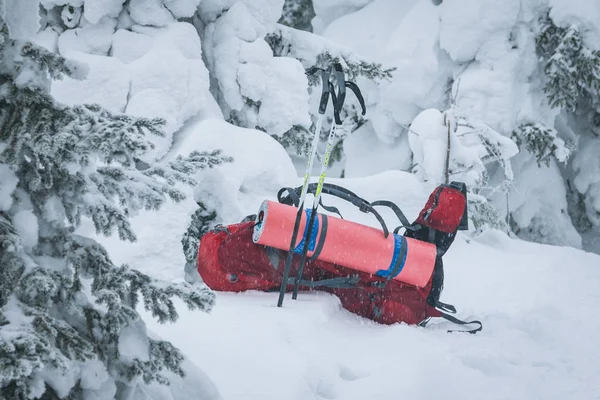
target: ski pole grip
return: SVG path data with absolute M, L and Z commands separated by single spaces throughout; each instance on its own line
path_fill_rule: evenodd
M 321 69 L 322 88 L 322 92 L 319 107 L 319 111 L 318 109 L 319 114 L 325 114 L 329 98 L 329 76 L 330 76 L 329 72 Z
M 345 87 L 345 75 L 342 67 L 340 63 L 334 63 L 333 65 L 338 91 L 335 97 L 334 104 L 334 114 L 336 121 L 336 125 L 341 125 L 341 121 L 340 114 L 342 110 L 343 106 L 345 102 L 346 92 Z
M 363 117 L 366 113 L 366 108 L 364 98 L 357 84 L 353 82 L 349 81 L 348 81 L 344 83 L 346 84 L 346 86 L 351 89 L 357 98 L 361 106 L 362 110 Z
M 332 98 L 332 102 L 334 107 L 334 114 L 335 124 L 337 125 L 341 125 L 342 123 L 340 115 L 341 107 L 338 107 L 338 98 L 335 92 L 335 88 L 333 84 L 334 83 L 329 82 L 329 90 L 331 94 Z

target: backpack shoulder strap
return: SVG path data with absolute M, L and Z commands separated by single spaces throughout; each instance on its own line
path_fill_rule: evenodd
M 476 324 L 479 326 L 473 329 L 461 330 L 448 330 L 447 333 L 459 332 L 463 332 L 472 334 L 476 334 L 477 332 L 481 331 L 483 326 L 481 322 L 477 320 L 469 321 L 463 321 L 455 317 L 445 313 L 441 312 L 440 311 L 441 317 L 455 324 L 460 325 L 465 325 Z
M 378 200 L 370 204 L 374 207 L 377 206 L 382 206 L 389 207 L 395 213 L 401 224 L 401 225 L 394 229 L 394 233 L 398 233 L 399 229 L 404 228 L 408 230 L 413 230 L 418 229 L 411 224 L 402 211 L 396 204 L 390 201 L 386 200 Z
M 380 224 L 386 238 L 389 236 L 389 231 L 385 222 L 381 216 L 373 207 L 370 203 L 349 190 L 337 185 L 325 183 L 322 188 L 322 193 L 332 195 L 347 201 L 359 208 L 360 211 L 366 213 L 372 213 L 376 218 Z M 283 204 L 298 206 L 299 202 L 299 195 L 301 192 L 301 187 L 295 188 L 283 188 L 279 190 L 277 197 L 279 202 Z M 317 188 L 316 182 L 308 185 L 307 192 L 314 194 Z M 326 207 L 321 203 L 320 203 L 326 211 L 335 212 L 342 217 L 336 207 Z M 289 197 L 284 197 L 283 195 L 286 190 L 289 194 Z

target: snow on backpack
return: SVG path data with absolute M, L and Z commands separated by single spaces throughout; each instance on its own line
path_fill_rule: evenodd
M 335 294 L 348 311 L 384 324 L 403 323 L 424 326 L 432 317 L 441 317 L 458 324 L 479 324 L 466 332 L 474 333 L 482 329 L 479 321 L 462 322 L 448 314 L 457 312 L 453 306 L 439 302 L 443 273 L 441 258 L 451 243 L 464 218 L 466 207 L 466 188 L 454 184 L 436 189 L 415 222 L 410 224 L 398 206 L 385 200 L 370 203 L 344 188 L 330 184 L 324 184 L 323 192 L 349 201 L 363 212 L 374 214 L 381 226 L 381 230 L 343 219 L 337 208 L 320 204 L 324 209 L 340 216 L 317 214 L 310 239 L 305 237 L 311 209 L 303 216 L 300 229 L 304 232 L 295 244 L 294 253 L 301 254 L 304 245 L 309 245 L 308 257 L 299 285 L 312 290 L 321 290 Z M 206 284 L 214 290 L 236 292 L 250 290 L 277 291 L 282 283 L 284 264 L 291 239 L 290 222 L 293 226 L 301 188 L 282 188 L 277 195 L 279 203 L 266 201 L 256 215 L 250 216 L 240 223 L 227 226 L 218 226 L 201 237 L 198 254 L 198 271 Z M 402 224 L 391 233 L 381 215 L 374 209 L 379 206 L 390 207 Z M 293 262 L 287 286 L 288 291 L 292 289 L 298 272 L 298 262 Z M 407 228 L 404 236 L 397 234 L 401 227 Z M 307 190 L 314 193 L 317 185 L 311 184 Z M 441 244 L 446 247 L 441 249 L 435 239 L 444 239 Z

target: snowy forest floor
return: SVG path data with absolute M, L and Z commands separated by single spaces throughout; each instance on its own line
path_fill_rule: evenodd
M 600 256 L 571 248 L 540 245 L 510 238 L 501 232 L 489 231 L 473 239 L 461 233 L 445 257 L 446 280 L 442 300 L 455 305 L 463 319 L 478 318 L 484 323 L 484 329 L 476 335 L 446 333 L 447 324 L 438 320 L 426 329 L 403 325 L 383 326 L 358 317 L 342 309 L 336 297 L 321 293 L 302 293 L 295 302 L 288 295 L 283 308 L 276 308 L 277 294 L 252 292 L 239 294 L 217 293 L 217 303 L 212 313 L 190 312 L 179 302 L 180 320 L 174 325 L 161 325 L 140 309 L 150 330 L 173 343 L 212 379 L 225 400 L 376 399 L 495 399 L 589 400 L 600 397 L 600 350 L 597 345 L 598 327 L 597 306 L 600 302 Z M 188 188 L 189 198 L 180 204 L 170 203 L 158 212 L 141 214 L 133 220 L 139 241 L 133 244 L 119 242 L 117 238 L 101 238 L 116 262 L 125 262 L 160 279 L 182 280 L 185 262 L 180 241 L 196 205 Z M 408 173 L 391 171 L 366 178 L 327 180 L 345 186 L 369 200 L 388 199 L 400 205 L 411 220 L 424 203 L 429 190 Z M 255 193 L 240 191 L 237 199 L 243 215 L 255 213 L 261 198 L 274 198 L 276 192 L 257 187 Z M 232 137 L 225 149 L 238 155 L 235 171 L 248 171 L 244 163 L 256 163 L 261 154 L 243 160 L 244 141 Z M 324 203 L 337 205 L 345 218 L 372 225 L 378 223 L 348 205 L 325 196 Z M 392 220 L 393 214 L 383 214 L 384 218 Z M 299 180 L 286 183 L 292 185 L 302 184 Z

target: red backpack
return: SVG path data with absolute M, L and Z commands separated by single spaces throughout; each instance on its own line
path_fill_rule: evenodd
M 319 260 L 308 259 L 300 283 L 303 288 L 328 292 L 336 295 L 345 309 L 356 314 L 383 324 L 404 323 L 424 326 L 432 317 L 441 317 L 458 324 L 479 324 L 477 328 L 465 331 L 473 334 L 482 329 L 480 321 L 464 322 L 448 315 L 456 312 L 453 306 L 439 302 L 439 295 L 443 281 L 443 267 L 439 250 L 434 273 L 425 287 L 421 288 Z M 206 284 L 213 290 L 239 292 L 249 290 L 278 291 L 283 278 L 283 271 L 287 252 L 253 243 L 252 236 L 256 216 L 249 216 L 242 223 L 216 227 L 201 238 L 198 253 L 198 272 Z M 334 185 L 326 184 L 322 192 L 345 199 L 358 206 L 361 211 L 373 213 L 382 225 L 382 229 L 387 232 L 387 226 L 374 207 L 383 206 L 392 208 L 402 224 L 396 231 L 403 226 L 407 228 L 405 235 L 417 238 L 425 235 L 429 240 L 430 230 L 446 235 L 455 234 L 460 222 L 452 232 L 439 231 L 434 228 L 449 230 L 450 224 L 463 219 L 466 199 L 458 189 L 459 197 L 454 187 L 444 187 L 436 189 L 414 223 L 410 224 L 400 209 L 390 201 L 378 201 L 370 203 L 344 188 Z M 302 187 L 293 189 L 284 187 L 278 194 L 278 200 L 285 204 L 296 204 Z M 300 255 L 295 254 L 286 290 L 292 291 L 298 270 Z M 463 206 L 458 216 L 443 211 L 443 207 L 449 206 L 448 200 Z M 327 211 L 340 213 L 335 207 L 328 207 L 321 204 Z M 316 190 L 316 185 L 309 185 L 309 192 Z M 453 204 L 451 210 L 460 209 Z M 423 214 L 429 214 L 426 219 Z

